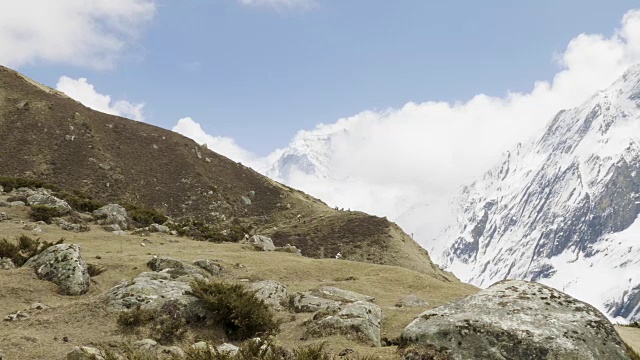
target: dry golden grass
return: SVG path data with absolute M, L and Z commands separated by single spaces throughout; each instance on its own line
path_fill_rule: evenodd
M 623 326 L 616 326 L 616 329 L 622 339 L 634 350 L 640 354 L 640 328 L 629 327 Z
M 116 343 L 133 339 L 121 335 L 116 324 L 116 316 L 105 309 L 104 294 L 121 280 L 133 278 L 141 272 L 148 270 L 145 264 L 153 255 L 173 257 L 185 261 L 192 261 L 206 258 L 219 260 L 225 269 L 224 279 L 235 281 L 274 279 L 288 286 L 291 292 L 308 290 L 315 287 L 330 285 L 374 296 L 384 315 L 382 337 L 397 338 L 401 330 L 425 308 L 394 308 L 395 303 L 405 295 L 415 294 L 436 306 L 478 291 L 475 287 L 456 281 L 442 281 L 430 275 L 398 267 L 329 259 L 312 259 L 285 253 L 266 253 L 253 251 L 240 244 L 216 244 L 159 234 L 143 237 L 130 235 L 116 236 L 93 225 L 89 233 L 75 233 L 64 231 L 55 225 L 43 225 L 41 235 L 22 230 L 23 222 L 28 222 L 28 208 L 2 208 L 14 218 L 0 223 L 0 236 L 10 238 L 23 233 L 50 241 L 65 237 L 67 242 L 80 245 L 85 261 L 105 267 L 107 271 L 92 279 L 90 291 L 83 296 L 71 297 L 58 295 L 54 284 L 37 279 L 32 269 L 0 270 L 0 317 L 27 308 L 36 301 L 48 305 L 50 309 L 29 311 L 31 316 L 28 320 L 0 323 L 0 351 L 9 359 L 61 359 L 73 346 Z M 275 341 L 281 345 L 294 347 L 328 341 L 328 349 L 337 352 L 345 348 L 351 348 L 363 355 L 375 354 L 384 359 L 395 359 L 395 346 L 377 349 L 350 342 L 338 336 L 319 340 L 301 341 L 304 329 L 301 325 L 311 314 L 292 314 L 282 311 L 277 315 L 287 320 Z M 143 248 L 140 243 L 145 238 L 149 240 Z

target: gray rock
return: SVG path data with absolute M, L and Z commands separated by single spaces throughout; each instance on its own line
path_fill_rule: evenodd
M 0 212 L 0 221 L 9 220 L 12 218 L 7 214 L 4 212 Z
M 26 206 L 25 202 L 21 201 L 12 201 L 14 202 L 10 202 L 9 205 L 11 207 L 17 207 Z
M 0 194 L 4 192 L 4 189 L 2 185 L 0 185 Z
M 78 224 L 72 223 L 61 218 L 56 218 L 52 220 L 55 223 L 62 229 L 67 231 L 78 232 L 86 232 L 90 231 L 90 227 L 88 225 L 84 223 Z
M 12 205 L 8 202 L 4 201 L 0 201 L 0 207 L 9 207 Z
M 275 247 L 272 240 L 269 238 L 265 236 L 259 235 L 255 235 L 250 238 L 249 237 L 248 243 L 252 245 L 255 249 L 263 251 L 274 251 Z
M 116 311 L 122 311 L 139 307 L 146 310 L 160 310 L 165 304 L 170 302 L 175 304 L 179 307 L 181 314 L 188 318 L 197 315 L 204 316 L 205 312 L 197 298 L 187 294 L 192 290 L 186 278 L 172 278 L 171 275 L 165 272 L 143 272 L 131 281 L 124 281 L 109 290 L 107 294 L 107 302 L 110 309 Z
M 156 224 L 155 223 L 148 226 L 148 231 L 154 233 L 154 232 L 165 233 L 169 233 L 170 229 L 167 226 Z
M 624 344 L 610 322 L 595 308 L 554 289 L 532 282 L 510 280 L 500 282 L 476 294 L 424 312 L 405 328 L 401 336 L 401 342 L 410 345 L 414 344 L 448 349 L 453 359 L 532 359 L 629 359 Z
M 275 251 L 280 252 L 284 252 L 296 254 L 301 256 L 301 250 L 297 248 L 294 246 L 288 244 L 282 247 L 277 247 L 276 246 Z
M 121 230 L 128 230 L 130 220 L 128 216 L 125 208 L 120 205 L 116 204 L 110 204 L 104 206 L 99 209 L 93 211 L 93 216 L 98 219 L 99 219 L 98 223 L 102 225 L 118 225 Z
M 90 283 L 90 279 L 87 266 L 80 253 L 80 246 L 73 244 L 59 244 L 50 247 L 38 255 L 28 260 L 24 266 L 34 268 L 39 279 L 50 281 L 58 285 L 59 292 L 64 295 L 81 295 L 88 291 Z
M 264 301 L 268 305 L 276 309 L 282 309 L 281 303 L 285 301 L 288 295 L 288 291 L 286 286 L 278 282 L 271 280 L 265 280 L 263 281 L 257 282 L 251 285 L 250 289 L 255 292 L 256 297 Z
M 252 204 L 252 200 L 250 198 L 246 196 L 242 196 L 241 199 L 244 205 L 248 205 L 247 206 Z
M 187 275 L 197 275 L 206 277 L 208 275 L 202 268 L 183 262 L 179 260 L 167 257 L 155 257 L 147 262 L 147 266 L 151 269 L 155 271 L 164 271 L 169 274 L 174 278 Z
M 324 336 L 340 334 L 352 339 L 371 344 L 377 347 L 381 346 L 380 332 L 382 315 L 381 309 L 377 305 L 363 301 L 358 301 L 347 305 L 335 315 L 326 317 L 310 323 L 308 329 L 308 333 L 312 336 Z
M 101 351 L 97 349 L 92 347 L 80 346 L 75 346 L 66 356 L 66 360 L 104 360 Z
M 204 341 L 200 341 L 198 342 L 193 344 L 192 347 L 193 349 L 200 350 L 211 350 L 214 348 L 206 342 Z
M 327 311 L 325 310 L 333 311 L 337 311 L 340 309 L 341 303 L 336 301 L 315 296 L 308 293 L 296 293 L 292 298 L 290 304 L 295 312 L 308 312 Z
M 31 317 L 30 316 L 30 315 L 22 311 L 17 311 L 16 313 L 10 314 L 6 316 L 3 320 L 6 321 L 16 321 L 25 320 Z
M 202 260 L 198 260 L 193 262 L 194 265 L 199 267 L 203 269 L 209 273 L 210 274 L 216 276 L 220 276 L 222 273 L 223 269 L 222 267 L 217 261 L 209 259 L 204 259 Z
M 311 291 L 311 294 L 320 297 L 337 301 L 344 302 L 348 302 L 365 301 L 370 302 L 375 300 L 375 298 L 370 296 L 361 294 L 354 292 L 337 288 L 330 286 L 325 286 Z
M 226 343 L 224 343 L 216 347 L 217 351 L 221 354 L 226 354 L 232 356 L 234 356 L 239 352 L 240 348 L 232 344 Z
M 132 234 L 138 236 L 150 236 L 151 233 L 150 232 L 148 229 L 149 228 L 140 228 L 133 231 Z
M 37 225 L 35 224 L 26 224 L 21 228 L 26 231 L 31 231 L 36 229 L 37 227 Z M 0 212 L 0 214 L 0 219 L 2 216 Z
M 133 343 L 133 347 L 134 347 L 138 349 L 148 350 L 152 350 L 158 346 L 158 344 L 155 340 L 146 338 L 148 339 L 146 339 L 140 340 Z
M 406 296 L 396 303 L 395 307 L 427 307 L 429 306 L 428 302 L 420 298 L 415 295 L 409 295 L 407 296 Z
M 0 270 L 8 270 L 13 269 L 15 268 L 15 264 L 13 263 L 12 259 L 8 258 L 0 258 Z
M 56 209 L 62 214 L 66 214 L 72 211 L 72 209 L 67 202 L 56 197 L 52 195 L 46 194 L 34 194 L 27 197 L 27 205 L 32 206 L 38 205 Z
M 102 229 L 108 232 L 122 231 L 122 230 L 118 224 L 113 224 L 109 225 L 104 225 L 103 224 Z
M 126 235 L 126 232 L 121 230 L 119 231 L 113 231 L 112 233 L 115 235 L 119 236 Z
M 181 359 L 185 358 L 186 355 L 183 349 L 178 346 L 161 346 L 158 351 L 159 353 L 167 355 L 170 359 Z

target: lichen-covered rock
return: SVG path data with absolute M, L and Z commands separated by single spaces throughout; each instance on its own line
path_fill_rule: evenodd
M 209 259 L 205 259 L 201 260 L 198 260 L 193 262 L 194 265 L 199 267 L 203 269 L 209 273 L 210 274 L 215 276 L 219 276 L 222 274 L 223 268 L 217 261 Z
M 257 282 L 251 285 L 250 289 L 255 292 L 256 297 L 264 301 L 268 305 L 276 309 L 282 309 L 281 303 L 286 299 L 288 295 L 288 291 L 286 286 L 276 281 L 270 280 L 263 281 Z
M 54 218 L 52 221 L 56 224 L 62 229 L 67 231 L 78 232 L 86 232 L 90 231 L 90 227 L 85 223 L 72 223 L 61 218 Z
M 290 306 L 292 307 L 295 312 L 314 312 L 328 310 L 339 310 L 341 304 L 340 302 L 315 296 L 308 293 L 297 293 L 292 297 Z
M 27 197 L 27 205 L 32 206 L 38 205 L 57 209 L 61 214 L 66 214 L 72 211 L 72 209 L 67 202 L 49 194 L 34 194 Z
M 155 257 L 147 262 L 147 266 L 151 269 L 155 271 L 164 271 L 168 273 L 174 278 L 187 275 L 196 275 L 202 277 L 202 276 L 206 277 L 208 275 L 202 268 L 183 262 L 179 260 L 167 257 Z
M 352 339 L 367 343 L 377 347 L 381 346 L 380 334 L 382 315 L 381 309 L 377 305 L 364 301 L 358 301 L 347 305 L 335 315 L 329 316 L 322 319 L 318 319 L 308 324 L 308 333 L 312 336 L 324 336 L 340 334 Z
M 561 292 L 537 283 L 522 281 L 511 280 L 500 282 L 476 294 L 424 312 L 404 329 L 401 338 L 402 344 L 446 348 L 453 359 L 532 359 L 629 359 L 624 344 L 608 319 L 596 309 Z
M 169 273 L 164 271 L 160 272 L 143 272 L 131 281 L 124 281 L 112 288 L 107 294 L 107 302 L 109 307 L 115 311 L 119 311 L 138 308 L 149 310 L 160 310 L 165 304 L 170 302 L 175 304 L 180 308 L 180 313 L 187 317 L 191 317 L 196 315 L 204 316 L 205 312 L 197 298 L 188 294 L 191 290 L 188 278 L 172 278 Z
M 123 231 L 122 230 L 118 224 L 112 224 L 110 225 L 106 225 L 102 226 L 102 229 L 108 232 L 121 231 Z
M 265 236 L 259 235 L 255 235 L 250 238 L 249 237 L 248 243 L 252 245 L 256 250 L 267 251 L 273 251 L 276 249 L 273 243 L 272 239 L 269 238 Z
M 165 233 L 169 233 L 170 229 L 166 226 L 153 223 L 154 224 L 149 225 L 148 228 L 149 232 L 154 233 L 154 232 Z
M 12 218 L 7 214 L 4 212 L 0 212 L 0 221 L 9 220 Z
M 8 270 L 13 269 L 15 268 L 15 264 L 13 263 L 12 259 L 8 258 L 0 258 L 0 270 Z
M 348 302 L 365 301 L 370 302 L 375 300 L 375 298 L 370 296 L 361 294 L 354 292 L 337 288 L 330 286 L 325 286 L 311 291 L 311 294 L 320 297 L 337 301 L 344 302 Z
M 408 295 L 398 301 L 395 306 L 398 307 L 425 307 L 429 306 L 428 302 L 422 299 L 415 295 Z
M 101 351 L 97 349 L 92 347 L 82 346 L 76 346 L 66 355 L 66 360 L 104 360 L 104 358 Z
M 12 201 L 14 202 L 9 202 L 9 206 L 12 207 L 17 207 L 26 206 L 25 202 L 21 201 Z
M 58 244 L 48 248 L 38 255 L 28 260 L 24 266 L 34 268 L 39 279 L 50 281 L 58 285 L 59 292 L 64 295 L 81 295 L 88 291 L 90 284 L 90 278 L 87 265 L 81 255 L 79 246 L 75 244 Z
M 94 211 L 93 212 L 93 216 L 98 219 L 98 223 L 102 225 L 118 225 L 121 230 L 126 230 L 129 228 L 129 224 L 130 220 L 127 213 L 126 209 L 120 205 L 116 204 L 108 204 Z
M 289 244 L 286 245 L 282 247 L 276 247 L 275 250 L 277 252 L 284 252 L 296 254 L 301 256 L 302 254 L 301 250 L 296 247 Z
M 240 350 L 240 348 L 232 344 L 226 343 L 224 343 L 216 347 L 216 350 L 221 354 L 225 354 L 231 356 L 235 356 Z

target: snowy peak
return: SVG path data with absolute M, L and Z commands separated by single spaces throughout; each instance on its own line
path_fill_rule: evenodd
M 637 312 L 620 310 L 631 305 L 621 297 L 629 298 L 628 282 L 640 287 L 640 277 L 617 279 L 619 283 L 613 294 L 606 295 L 604 288 L 610 289 L 612 279 L 596 284 L 581 276 L 587 268 L 602 271 L 639 257 L 635 250 L 625 255 L 611 251 L 611 240 L 633 227 L 640 209 L 640 79 L 640 66 L 634 66 L 609 88 L 600 92 L 577 108 L 559 112 L 550 123 L 541 137 L 506 154 L 502 162 L 487 172 L 481 180 L 463 189 L 455 202 L 457 219 L 430 247 L 434 257 L 464 280 L 483 286 L 508 278 L 514 278 L 543 281 L 579 297 L 583 287 L 589 287 L 591 292 L 581 296 L 612 316 L 622 316 L 629 319 L 640 317 Z M 612 254 L 623 258 L 619 264 Z

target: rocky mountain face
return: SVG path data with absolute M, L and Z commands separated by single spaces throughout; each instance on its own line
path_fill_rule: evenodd
M 436 260 L 464 280 L 484 287 L 502 279 L 521 279 L 538 281 L 553 286 L 595 306 L 613 318 L 640 320 L 640 221 L 636 220 L 640 209 L 640 65 L 630 69 L 609 88 L 598 93 L 579 107 L 558 113 L 538 139 L 518 146 L 506 155 L 500 164 L 487 172 L 482 179 L 464 188 L 454 202 L 458 219 L 428 246 Z
M 190 218 L 216 225 L 222 232 L 238 226 L 273 238 L 277 246 L 291 245 L 299 247 L 305 256 L 332 257 L 339 252 L 347 259 L 410 267 L 441 278 L 454 279 L 437 268 L 421 248 L 393 224 L 384 219 L 358 212 L 342 212 L 333 210 L 317 199 L 278 183 L 239 163 L 234 162 L 179 134 L 151 125 L 101 113 L 88 108 L 57 91 L 37 83 L 12 70 L 0 66 L 0 176 L 37 179 L 54 185 L 69 192 L 79 192 L 106 203 L 128 203 L 153 208 L 175 219 Z

